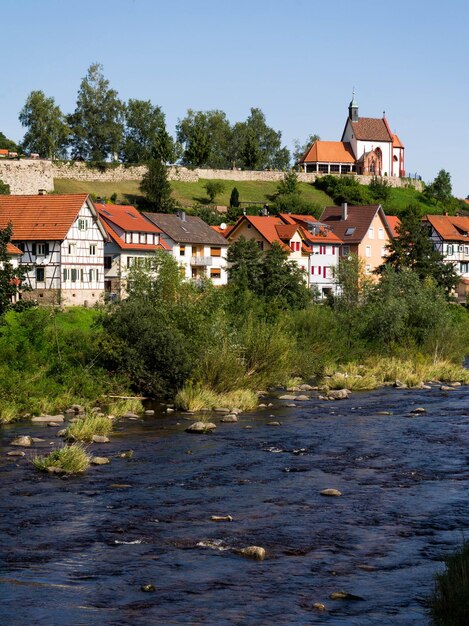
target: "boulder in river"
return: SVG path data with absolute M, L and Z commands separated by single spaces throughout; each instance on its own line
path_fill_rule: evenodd
M 264 548 L 259 546 L 248 546 L 237 551 L 237 553 L 248 558 L 259 560 L 264 560 L 266 556 L 266 552 Z
M 238 421 L 237 415 L 235 414 L 228 414 L 221 418 L 220 422 L 225 423 L 234 423 Z
M 32 423 L 45 423 L 47 424 L 51 422 L 62 422 L 64 421 L 64 417 L 63 413 L 58 415 L 53 415 L 55 416 L 48 415 L 44 415 L 32 417 L 31 420 Z
M 152 584 L 145 584 L 140 587 L 140 588 L 142 592 L 154 592 L 156 589 L 154 585 Z
M 315 388 L 312 386 L 308 384 L 300 384 L 299 387 L 300 390 L 305 391 L 313 391 Z
M 18 457 L 24 457 L 26 452 L 18 450 L 14 450 L 7 453 L 7 456 Z
M 393 382 L 393 387 L 397 388 L 404 389 L 408 388 L 407 384 L 402 383 L 400 380 L 396 379 L 394 383 Z
M 343 494 L 338 490 L 333 488 L 327 488 L 320 491 L 320 495 L 324 496 L 333 497 L 339 497 Z
M 186 432 L 193 433 L 208 433 L 212 431 L 212 430 L 216 428 L 216 424 L 209 422 L 198 421 L 190 425 L 186 430 Z
M 281 426 L 281 422 L 274 420 L 266 423 L 268 424 L 266 425 L 273 426 Z
M 103 435 L 96 435 L 96 434 L 92 436 L 92 442 L 97 443 L 107 443 L 110 441 L 108 437 Z
M 212 515 L 211 517 L 211 521 L 220 522 L 224 522 L 224 521 L 228 522 L 232 522 L 233 521 L 233 517 L 230 515 L 218 516 L 220 515 Z
M 344 600 L 359 601 L 363 601 L 364 599 L 363 597 L 348 593 L 349 592 L 341 591 L 335 591 L 337 592 L 332 592 L 329 596 L 331 600 Z
M 280 396 L 279 395 L 279 400 L 289 400 L 293 401 L 297 399 L 297 396 L 292 394 L 284 394 Z
M 127 411 L 123 416 L 123 418 L 132 419 L 139 418 L 139 415 L 131 411 Z
M 106 457 L 102 457 L 96 456 L 98 457 L 93 457 L 91 460 L 91 464 L 96 465 L 103 465 L 108 464 L 110 463 L 110 459 Z
M 32 437 L 28 435 L 23 435 L 17 437 L 10 442 L 10 445 L 24 447 L 29 447 L 32 445 L 33 441 Z
M 412 410 L 411 411 L 412 414 L 421 414 L 426 413 L 426 409 L 422 407 L 418 407 Z
M 147 416 L 153 416 L 155 413 L 156 412 L 152 409 L 148 409 L 144 411 L 144 415 Z
M 455 387 L 452 386 L 442 385 L 440 388 L 441 391 L 446 391 L 444 392 L 453 391 L 455 390 Z
M 347 389 L 343 388 L 345 389 L 331 390 L 329 391 L 327 395 L 328 399 L 332 399 L 337 400 L 347 399 L 351 393 L 351 391 Z
M 295 401 L 306 401 L 310 400 L 310 397 L 306 395 L 298 395 L 297 397 L 296 395 Z
M 318 611 L 324 611 L 326 610 L 326 606 L 322 603 L 317 602 L 312 605 L 312 608 Z

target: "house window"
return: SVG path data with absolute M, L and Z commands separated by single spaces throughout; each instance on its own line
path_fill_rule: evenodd
M 340 166 L 337 164 L 331 164 L 330 167 L 330 172 L 337 172 L 337 174 L 340 170 Z
M 219 268 L 211 268 L 210 271 L 210 276 L 212 279 L 214 278 L 218 279 L 221 278 L 221 269 Z
M 341 165 L 341 172 L 342 174 L 349 173 L 350 171 L 350 166 L 348 165 Z
M 459 252 L 463 252 L 464 248 L 464 247 L 463 245 L 459 245 L 458 250 Z
M 365 255 L 367 258 L 371 257 L 371 246 L 366 246 L 365 251 Z
M 79 218 L 78 221 L 77 226 L 78 224 L 78 230 L 86 231 L 88 228 L 88 220 L 81 218 Z
M 129 257 L 131 256 L 127 257 L 127 268 L 130 268 L 134 263 L 134 257 Z
M 374 228 L 372 227 L 370 227 L 368 233 L 368 235 L 370 239 L 374 239 Z
M 210 255 L 213 257 L 220 257 L 221 255 L 221 248 L 219 247 L 211 247 L 210 250 Z
M 349 254 L 349 246 L 344 245 L 342 248 L 342 256 L 348 256 Z
M 71 280 L 72 282 L 76 282 L 77 280 L 77 269 L 73 268 L 71 270 Z
M 379 228 L 378 231 L 378 238 L 382 240 L 384 239 L 384 230 L 383 228 Z
M 89 247 L 89 254 L 92 255 L 96 255 L 96 246 L 95 244 L 91 244 Z
M 371 265 L 367 264 L 365 267 L 366 274 L 371 274 Z
M 44 242 L 40 242 L 32 245 L 32 251 L 33 255 L 40 256 L 47 256 L 49 253 L 49 244 Z
M 36 270 L 36 282 L 40 283 L 44 282 L 45 278 L 45 268 L 41 267 L 37 267 Z
M 465 246 L 464 249 L 464 254 L 467 255 L 469 254 L 469 246 Z
M 112 267 L 112 256 L 105 256 L 104 259 L 104 268 L 107 269 L 111 269 Z
M 468 266 L 469 264 L 466 262 L 462 262 L 464 263 L 460 263 L 460 270 L 461 274 L 465 274 L 468 273 Z
M 186 246 L 184 245 L 180 245 L 179 248 L 179 252 L 180 256 L 185 256 L 186 248 Z
M 449 244 L 447 246 L 447 253 L 449 256 L 453 255 L 454 251 L 453 245 Z
M 83 284 L 84 281 L 84 270 L 82 269 L 80 269 L 80 279 Z
M 146 238 L 146 234 L 144 233 L 140 233 L 140 244 L 145 244 L 147 243 Z
M 260 250 L 263 250 L 264 249 L 264 245 L 263 241 L 256 241 L 257 244 Z
M 69 243 L 68 246 L 68 254 L 71 255 L 75 255 L 76 253 L 76 243 Z
M 63 270 L 63 282 L 67 282 L 67 281 L 69 278 L 69 270 L 65 268 Z

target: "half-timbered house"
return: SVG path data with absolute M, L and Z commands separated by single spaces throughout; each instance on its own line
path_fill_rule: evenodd
M 66 306 L 79 305 L 92 305 L 102 297 L 104 289 L 104 242 L 106 235 L 95 208 L 88 194 L 44 195 L 40 194 L 32 196 L 0 196 L 0 227 L 4 227 L 10 222 L 13 227 L 11 241 L 22 253 L 19 259 L 19 265 L 29 266 L 25 282 L 29 289 L 24 295 L 25 298 L 34 298 L 40 303 L 59 303 Z

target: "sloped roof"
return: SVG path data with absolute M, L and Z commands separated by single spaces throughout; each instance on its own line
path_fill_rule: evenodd
M 112 225 L 105 220 L 101 220 L 107 235 L 109 239 L 115 243 L 123 250 L 146 251 L 155 251 L 159 247 L 165 250 L 170 250 L 169 246 L 165 242 L 160 240 L 159 244 L 149 244 L 131 243 L 127 243 L 116 233 L 112 227 Z M 161 231 L 157 231 L 157 235 L 158 233 Z
M 143 215 L 174 241 L 178 243 L 186 243 L 216 245 L 227 245 L 227 240 L 213 229 L 200 218 L 196 216 L 185 215 L 184 221 L 176 214 L 168 214 L 144 212 Z
M 357 140 L 370 141 L 391 142 L 392 138 L 385 120 L 384 118 L 374 118 L 360 117 L 358 121 L 354 122 L 350 120 L 354 134 Z
M 392 137 L 392 144 L 394 148 L 404 148 L 404 144 L 401 141 L 397 135 L 398 134 L 393 134 Z
M 88 194 L 55 194 L 53 195 L 30 195 L 14 196 L 0 195 L 0 228 L 4 228 L 11 220 L 13 226 L 13 240 L 51 240 L 60 241 L 64 240 L 70 228 L 74 222 L 81 208 L 88 198 Z
M 395 238 L 396 237 L 398 236 L 397 229 L 401 222 L 398 216 L 386 216 L 386 218 Z
M 234 234 L 237 229 L 243 222 L 247 222 L 256 229 L 259 233 L 269 244 L 278 243 L 286 251 L 291 252 L 290 247 L 282 241 L 282 238 L 279 233 L 278 228 L 287 226 L 281 218 L 276 216 L 257 216 L 243 215 L 238 220 L 227 237 L 229 238 Z M 281 230 L 281 234 L 285 237 L 286 233 Z M 297 229 L 299 227 L 295 226 L 292 235 Z
M 127 232 L 154 233 L 161 233 L 161 230 L 151 222 L 145 219 L 142 214 L 138 212 L 134 206 L 128 206 L 117 204 L 95 204 L 100 217 L 109 222 L 111 222 L 123 230 Z
M 427 215 L 425 218 L 433 227 L 443 240 L 469 243 L 469 217 L 462 217 L 439 215 Z
M 7 248 L 6 250 L 8 255 L 21 255 L 23 254 L 21 250 L 11 243 L 7 243 Z
M 380 210 L 384 225 L 388 232 L 388 236 L 393 236 L 392 230 L 380 205 L 349 206 L 347 208 L 347 220 L 342 220 L 342 207 L 334 206 L 325 208 L 321 216 L 320 221 L 330 226 L 334 233 L 342 240 L 344 244 L 359 244 L 365 236 L 377 212 Z M 350 234 L 346 235 L 347 230 L 354 228 L 354 231 Z
M 319 140 L 313 143 L 313 144 L 301 160 L 300 163 L 313 163 L 317 162 L 326 163 L 354 163 L 355 160 L 350 143 L 339 141 L 321 141 Z
M 342 242 L 340 238 L 328 227 L 320 222 L 312 216 L 292 214 L 280 214 L 281 218 L 289 223 L 296 223 L 302 227 L 302 234 L 307 241 L 311 243 L 329 243 L 335 245 L 340 245 Z M 312 232 L 310 228 L 313 223 L 318 227 Z

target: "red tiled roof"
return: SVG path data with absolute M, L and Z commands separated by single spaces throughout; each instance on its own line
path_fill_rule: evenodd
M 370 118 L 360 117 L 358 121 L 355 122 L 351 121 L 353 131 L 357 140 L 370 141 L 381 141 L 388 142 L 393 141 L 387 125 L 383 118 Z
M 306 240 L 307 240 L 311 243 L 329 243 L 333 245 L 340 245 L 342 242 L 340 238 L 329 228 L 324 227 L 314 216 L 290 214 L 280 214 L 280 217 L 289 223 L 294 223 L 301 226 L 301 232 Z M 316 224 L 318 228 L 313 233 L 309 229 L 310 224 Z
M 0 149 L 0 156 L 8 156 L 9 152 L 9 150 L 7 149 Z
M 211 228 L 216 232 L 225 238 L 227 238 L 229 234 L 233 228 L 234 225 L 229 225 L 222 229 L 221 226 L 212 225 Z
M 4 228 L 11 220 L 13 226 L 13 240 L 43 240 L 62 241 L 66 236 L 70 228 L 74 222 L 82 206 L 88 198 L 88 194 L 64 194 L 60 195 L 34 195 L 14 196 L 0 195 L 0 228 Z
M 336 141 L 319 141 L 314 142 L 309 150 L 301 160 L 300 163 L 319 163 L 355 163 L 355 158 L 352 151 L 351 146 L 348 142 Z
M 295 224 L 280 224 L 276 226 L 276 230 L 279 238 L 282 240 L 290 241 L 291 239 L 298 230 L 298 226 Z
M 21 250 L 11 243 L 7 243 L 7 254 L 12 255 L 21 255 L 23 254 Z
M 109 238 L 113 241 L 123 250 L 134 250 L 147 251 L 154 252 L 158 246 L 162 249 L 166 250 L 170 250 L 169 246 L 161 239 L 159 244 L 150 244 L 130 243 L 126 243 L 113 229 L 111 225 L 104 220 L 101 221 L 107 234 Z
M 145 218 L 135 207 L 123 205 L 95 204 L 97 210 L 101 218 L 116 225 L 126 232 L 138 232 L 161 233 L 161 230 L 154 224 Z
M 469 217 L 462 217 L 439 215 L 428 215 L 424 217 L 432 226 L 443 240 L 469 243 Z
M 395 238 L 396 237 L 398 236 L 397 229 L 397 228 L 400 224 L 401 223 L 399 217 L 395 216 L 386 216 L 386 218 Z
M 394 148 L 404 148 L 404 146 L 401 141 L 397 135 L 398 134 L 393 134 L 392 137 L 392 144 Z
M 393 236 L 391 228 L 387 221 L 380 205 L 350 206 L 347 207 L 347 220 L 342 220 L 342 207 L 333 206 L 325 208 L 321 216 L 320 221 L 330 226 L 334 233 L 342 240 L 344 244 L 359 244 L 365 236 L 377 212 L 381 211 L 383 222 L 388 232 L 388 236 Z M 351 233 L 346 235 L 347 229 L 356 229 Z
M 238 221 L 232 229 L 228 237 L 232 236 L 236 229 L 240 225 L 245 221 L 249 222 L 266 240 L 269 244 L 273 244 L 275 242 L 279 243 L 284 250 L 291 252 L 291 248 L 282 241 L 277 230 L 277 226 L 285 226 L 285 224 L 279 217 L 273 216 L 255 216 L 245 215 L 240 217 Z

